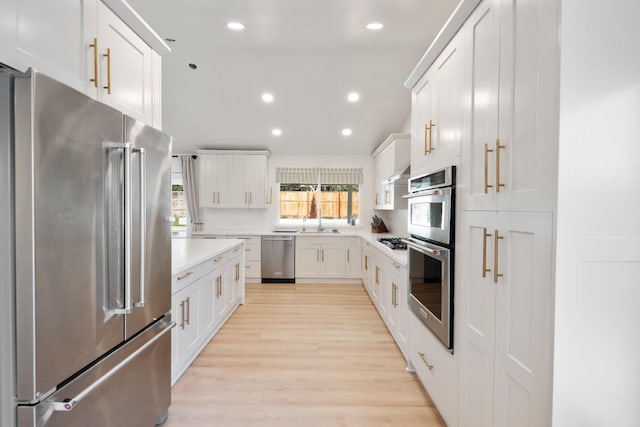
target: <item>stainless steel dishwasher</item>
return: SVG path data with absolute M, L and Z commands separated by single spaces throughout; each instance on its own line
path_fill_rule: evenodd
M 295 283 L 295 236 L 262 236 L 261 247 L 261 271 L 262 283 Z

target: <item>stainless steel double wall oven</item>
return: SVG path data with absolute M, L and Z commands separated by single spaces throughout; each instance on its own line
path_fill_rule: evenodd
M 453 353 L 453 319 L 454 267 L 455 217 L 455 182 L 456 166 L 452 166 L 409 179 L 408 210 L 408 231 L 410 236 L 406 239 L 408 251 L 409 290 L 408 305 L 418 317 L 442 342 Z

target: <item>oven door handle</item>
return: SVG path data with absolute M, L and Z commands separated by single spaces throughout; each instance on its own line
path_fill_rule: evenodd
M 409 247 L 422 253 L 426 255 L 433 256 L 438 256 L 445 257 L 449 250 L 444 248 L 432 247 L 425 245 L 415 243 L 410 240 L 403 240 Z

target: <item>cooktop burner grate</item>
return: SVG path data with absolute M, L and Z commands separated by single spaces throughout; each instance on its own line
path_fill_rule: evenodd
M 397 237 L 384 237 L 376 239 L 378 242 L 392 249 L 405 250 L 407 249 L 407 246 L 405 242 L 403 242 L 401 238 Z

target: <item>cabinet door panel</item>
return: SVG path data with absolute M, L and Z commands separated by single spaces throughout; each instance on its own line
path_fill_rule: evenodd
M 498 244 L 500 277 L 496 289 L 496 339 L 494 417 L 495 425 L 507 426 L 514 425 L 549 425 L 551 421 L 550 398 L 552 368 L 552 320 L 553 280 L 551 269 L 552 263 L 552 225 L 550 213 L 498 213 L 498 227 L 504 238 Z
M 15 45 L 11 47 L 17 62 L 13 65 L 10 60 L 9 64 L 24 70 L 28 67 L 32 67 L 45 74 L 92 96 L 96 97 L 96 88 L 89 81 L 93 73 L 93 50 L 89 47 L 95 35 L 96 19 L 96 2 L 91 0 L 66 0 L 51 2 L 44 2 L 36 0 L 21 0 L 16 3 L 17 7 Z
M 152 95 L 153 91 L 152 82 L 152 49 L 106 6 L 99 1 L 98 12 L 98 36 L 101 54 L 100 79 L 102 83 L 99 89 L 99 99 L 121 111 L 148 124 L 152 124 L 153 114 Z M 111 94 L 104 87 L 109 85 L 108 78 L 110 73 Z M 110 48 L 110 66 L 105 55 Z
M 199 326 L 201 329 L 202 336 L 206 336 L 213 331 L 215 324 L 215 313 L 214 309 L 215 299 L 215 274 L 212 272 L 203 277 L 199 283 L 198 295 L 199 313 Z
M 446 166 L 455 163 L 454 159 L 460 156 L 460 143 L 462 132 L 464 107 L 465 101 L 463 93 L 465 82 L 463 78 L 464 74 L 463 40 L 459 34 L 450 43 L 446 50 L 440 55 L 441 59 L 436 62 L 436 73 L 432 105 L 435 104 L 432 115 L 433 120 L 429 145 L 431 151 L 427 160 L 429 169 L 442 166 Z
M 329 238 L 336 241 L 328 244 L 323 244 L 321 248 L 321 277 L 332 278 L 344 278 L 346 274 L 346 257 L 345 242 L 344 238 L 336 237 L 338 238 Z
M 320 245 L 309 243 L 301 244 L 301 238 L 296 242 L 295 257 L 295 273 L 296 277 L 305 278 L 315 278 L 320 277 Z
M 362 275 L 362 265 L 361 267 L 362 258 L 361 251 L 362 253 L 361 245 L 361 241 L 360 237 L 346 237 L 346 250 L 347 264 L 346 277 L 351 278 L 360 278 Z
M 497 0 L 487 1 L 480 5 L 469 19 L 469 30 L 468 39 L 471 62 L 471 102 L 469 116 L 470 140 L 463 148 L 463 163 L 467 166 L 460 172 L 468 175 L 468 195 L 465 201 L 465 208 L 477 210 L 494 210 L 496 205 L 495 178 L 495 144 L 498 137 L 499 63 L 499 5 Z
M 462 292 L 462 313 L 461 338 L 462 348 L 460 352 L 461 362 L 461 381 L 460 385 L 461 405 L 461 426 L 491 426 L 494 379 L 495 317 L 495 285 L 493 281 L 493 236 L 496 226 L 495 212 L 465 212 L 462 228 L 464 232 L 460 240 L 465 242 L 458 259 L 465 263 L 463 269 L 464 273 L 458 290 Z M 485 237 L 485 232 L 491 235 Z
M 246 182 L 246 189 L 249 194 L 249 203 L 248 207 L 253 208 L 266 208 L 266 168 L 267 158 L 263 155 L 250 155 L 252 156 L 247 156 L 244 175 Z
M 553 2 L 538 0 L 533 1 L 511 0 L 503 2 L 501 9 L 500 65 L 500 112 L 499 137 L 504 148 L 499 151 L 501 183 L 505 183 L 498 196 L 498 210 L 526 210 L 535 211 L 550 210 L 554 207 L 557 157 L 556 145 L 558 128 L 557 81 L 558 70 L 557 51 L 557 5 Z
M 425 128 L 429 123 L 429 119 L 433 120 L 433 72 L 428 71 L 423 77 L 413 91 L 412 98 L 412 115 L 411 124 L 412 128 L 411 135 L 411 174 L 415 176 L 427 172 L 428 142 L 428 133 Z

